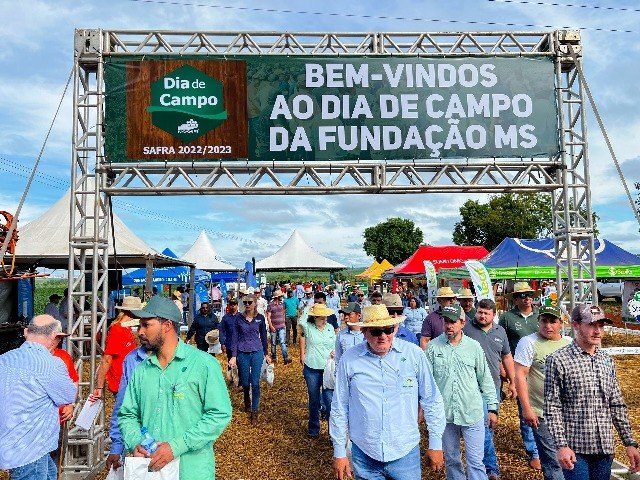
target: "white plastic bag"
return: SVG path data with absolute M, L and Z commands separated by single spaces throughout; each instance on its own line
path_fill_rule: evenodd
M 333 357 L 329 356 L 325 365 L 323 376 L 323 388 L 326 389 L 331 389 L 331 390 L 335 389 L 335 360 Z
M 124 480 L 179 480 L 179 457 L 173 460 L 159 471 L 155 472 L 149 472 L 148 467 L 151 460 L 150 458 L 142 457 L 125 457 L 124 476 Z
M 124 480 L 124 467 L 118 467 L 120 468 L 114 470 L 113 467 L 111 467 L 108 474 L 106 478 L 106 480 Z
M 274 372 L 274 368 L 273 364 L 268 364 L 265 358 L 261 368 L 261 379 L 265 380 L 268 385 L 272 386 L 274 382 L 275 373 Z

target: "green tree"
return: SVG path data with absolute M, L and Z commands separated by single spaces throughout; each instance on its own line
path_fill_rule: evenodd
M 394 218 L 389 218 L 384 222 L 380 223 L 375 226 L 366 228 L 363 235 L 365 239 L 363 247 L 366 254 L 372 256 L 379 262 L 386 258 L 390 262 L 394 265 L 401 262 L 410 256 L 423 242 L 423 233 L 410 219 Z
M 506 193 L 498 195 L 491 196 L 488 203 L 481 203 L 477 201 L 469 200 L 460 208 L 460 214 L 463 219 L 455 224 L 453 234 L 454 243 L 460 245 L 483 245 L 489 250 L 494 249 L 505 237 L 524 238 L 540 238 L 552 236 L 553 231 L 551 194 L 532 193 L 518 194 Z M 593 212 L 594 233 L 597 237 L 598 232 L 596 224 L 599 217 Z

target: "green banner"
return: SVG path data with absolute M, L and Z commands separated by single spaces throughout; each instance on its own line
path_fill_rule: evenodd
M 329 161 L 364 159 L 390 160 L 493 157 L 508 158 L 551 157 L 559 153 L 558 121 L 553 60 L 547 57 L 480 58 L 374 57 L 301 57 L 283 56 L 171 57 L 148 59 L 118 56 L 105 59 L 106 111 L 106 150 L 109 161 L 202 160 L 224 158 L 245 158 L 268 161 L 280 160 Z

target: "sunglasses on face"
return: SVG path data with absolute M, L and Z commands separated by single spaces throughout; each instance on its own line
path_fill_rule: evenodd
M 453 324 L 458 322 L 460 320 L 458 319 L 452 320 L 452 319 L 445 317 L 444 320 L 445 323 L 448 323 Z
M 243 304 L 246 305 L 252 305 L 253 303 L 253 301 L 243 301 Z
M 518 293 L 520 294 L 516 294 L 515 297 L 516 298 L 520 299 L 533 298 L 533 295 L 529 293 Z
M 383 333 L 388 336 L 392 334 L 395 330 L 395 326 L 389 326 L 391 327 L 377 328 L 370 328 L 369 331 L 372 336 L 376 337 L 380 337 Z

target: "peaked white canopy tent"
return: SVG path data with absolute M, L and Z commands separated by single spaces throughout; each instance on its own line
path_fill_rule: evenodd
M 294 230 L 292 234 L 285 244 L 274 254 L 266 258 L 256 262 L 255 269 L 262 272 L 275 271 L 336 271 L 346 269 L 346 266 L 321 255 L 308 245 L 297 230 Z
M 67 191 L 62 198 L 40 216 L 24 226 L 19 225 L 19 238 L 16 248 L 16 265 L 23 267 L 39 267 L 67 269 L 69 260 L 69 238 L 70 216 L 69 211 L 70 191 Z M 191 266 L 191 262 L 168 257 L 154 250 L 128 228 L 114 212 L 112 220 L 114 234 L 109 236 L 109 258 L 110 268 L 115 268 L 114 249 L 114 235 L 117 257 L 118 266 L 127 267 L 145 266 L 148 260 L 156 266 L 183 265 Z M 93 223 L 91 218 L 86 222 Z
M 195 264 L 198 269 L 213 272 L 234 272 L 244 270 L 221 261 L 217 257 L 217 253 L 205 231 L 201 231 L 197 239 L 185 254 L 181 257 L 184 261 Z

